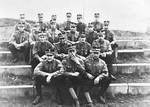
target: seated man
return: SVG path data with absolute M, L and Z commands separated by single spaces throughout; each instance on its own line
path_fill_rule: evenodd
M 112 68 L 113 58 L 112 54 L 113 50 L 112 49 L 109 41 L 104 39 L 105 35 L 103 33 L 99 33 L 99 38 L 97 40 L 93 41 L 92 46 L 93 48 L 100 49 L 100 56 L 99 57 L 106 62 L 108 69 L 110 75 L 109 75 L 113 80 L 117 79 L 112 75 L 113 73 L 113 66 Z
M 104 40 L 105 39 L 108 40 L 110 42 L 113 52 L 114 62 L 118 61 L 117 60 L 117 50 L 118 44 L 116 43 L 115 34 L 111 31 L 109 30 L 109 26 L 108 28 L 110 22 L 108 21 L 104 21 L 104 27 L 102 31 L 102 32 L 105 36 Z
M 63 35 L 65 34 L 60 33 L 59 38 L 59 42 L 55 43 L 54 42 L 55 48 L 58 54 L 63 54 L 61 53 L 66 54 L 68 53 L 68 46 L 72 45 L 71 41 L 66 40 L 65 36 Z
M 58 85 L 59 85 L 58 83 L 60 82 L 59 77 L 64 71 L 62 63 L 58 60 L 54 58 L 54 53 L 49 51 L 46 54 L 46 60 L 42 62 L 39 63 L 34 70 L 34 79 L 36 90 L 36 95 L 37 93 L 35 100 L 33 102 L 34 106 L 35 105 L 41 102 L 42 100 L 42 92 L 41 85 L 50 86 L 52 86 L 56 88 L 56 90 Z M 60 106 L 62 103 L 60 99 L 58 103 L 59 103 Z M 60 96 L 57 97 L 60 98 Z M 59 92 L 61 91 L 56 91 Z M 60 95 L 59 93 L 58 95 Z
M 90 53 L 91 46 L 87 41 L 86 43 L 86 38 L 85 34 L 81 34 L 79 38 L 79 42 L 76 43 L 76 47 L 77 53 L 78 54 L 82 56 L 87 57 Z
M 71 95 L 75 102 L 76 107 L 80 107 L 79 101 L 76 93 L 74 89 L 75 88 L 80 87 L 78 86 L 83 86 L 82 79 L 83 78 L 86 76 L 85 69 L 85 67 L 84 62 L 85 58 L 76 54 L 76 51 L 75 46 L 72 46 L 68 48 L 68 55 L 62 62 L 64 66 L 64 71 L 65 69 L 64 75 L 66 75 L 65 79 L 65 83 L 67 86 L 68 89 L 69 87 L 69 91 Z M 84 94 L 89 104 L 90 102 L 91 104 L 91 99 L 89 99 L 89 93 L 86 91 L 84 91 Z
M 101 87 L 101 89 L 98 96 L 100 101 L 103 103 L 105 103 L 105 99 L 103 98 L 105 93 L 105 92 L 109 86 L 109 85 L 111 82 L 111 80 L 110 80 L 108 71 L 106 63 L 101 59 L 99 58 L 100 52 L 100 50 L 98 49 L 92 49 L 91 52 L 91 54 L 87 57 L 85 61 L 86 71 L 89 78 L 88 79 L 87 85 L 89 86 L 96 86 Z M 90 87 L 91 90 L 92 87 Z
M 71 30 L 67 32 L 67 36 L 68 40 L 76 42 L 77 41 L 78 41 L 79 36 L 79 32 L 76 31 L 76 24 L 73 24 L 72 22 L 70 29 Z
M 18 55 L 19 55 L 18 53 L 22 52 L 24 56 L 26 64 L 27 62 L 28 64 L 29 58 L 30 44 L 29 33 L 24 30 L 25 28 L 24 24 L 20 23 L 17 25 L 18 30 L 13 33 L 9 42 L 9 46 L 8 47 L 12 54 L 14 59 L 13 62 L 17 62 L 19 58 Z
M 31 25 L 27 22 L 25 18 L 25 14 L 20 14 L 20 18 L 19 22 L 15 25 L 15 31 L 16 31 L 20 30 L 18 28 L 18 26 L 21 22 L 24 26 L 24 30 L 28 32 L 29 33 L 31 33 Z
M 88 24 L 86 35 L 86 41 L 92 45 L 93 41 L 97 39 L 98 39 L 98 35 L 96 31 L 94 31 L 94 27 L 93 24 L 89 23 Z
M 38 36 L 40 32 L 41 34 L 40 27 L 39 23 L 35 23 L 33 26 L 32 33 L 31 34 L 31 38 L 33 43 L 32 44 L 36 43 L 35 42 L 35 41 L 39 41 L 39 36 Z
M 42 59 L 42 56 L 45 55 L 45 51 L 50 50 L 48 49 L 53 50 L 54 48 L 54 47 L 47 39 L 47 35 L 44 33 L 40 33 L 38 34 L 39 38 L 39 41 L 36 41 L 34 46 L 33 47 L 33 58 L 31 62 L 32 70 L 34 70 L 34 69 L 38 64 L 39 63 L 43 61 L 45 59 Z

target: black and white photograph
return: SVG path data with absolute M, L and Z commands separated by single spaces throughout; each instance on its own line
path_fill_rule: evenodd
M 0 107 L 150 107 L 150 12 L 150 0 L 0 0 Z

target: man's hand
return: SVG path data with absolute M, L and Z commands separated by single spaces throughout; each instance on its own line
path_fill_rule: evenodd
M 15 47 L 19 50 L 21 46 L 20 44 L 16 44 Z
M 87 73 L 87 75 L 89 79 L 93 79 L 95 77 L 89 73 Z
M 98 84 L 100 79 L 99 78 L 98 76 L 96 79 L 95 77 L 94 83 L 95 85 Z
M 95 85 L 99 83 L 100 79 L 101 81 L 103 77 L 103 75 L 99 75 L 101 76 L 96 77 L 94 81 L 94 83 Z
M 42 62 L 44 61 L 43 58 L 39 58 L 39 61 Z
M 78 64 L 80 64 L 80 63 L 77 57 L 72 54 L 71 59 Z
M 106 57 L 106 53 L 102 53 L 100 54 L 102 57 Z
M 49 74 L 46 79 L 46 82 L 49 83 L 50 83 L 51 79 L 53 75 L 51 74 Z
M 70 72 L 66 72 L 63 74 L 73 76 L 78 76 L 80 74 L 77 72 L 74 73 Z

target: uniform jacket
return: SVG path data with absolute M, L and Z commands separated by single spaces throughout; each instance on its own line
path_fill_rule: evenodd
M 31 27 L 29 23 L 25 22 L 21 24 L 23 24 L 25 27 L 25 31 L 29 32 L 30 34 L 31 32 Z M 15 27 L 15 31 L 16 31 L 20 30 L 18 28 L 18 24 L 20 24 L 22 22 L 20 22 L 16 24 Z
M 85 57 L 89 55 L 90 53 L 91 45 L 87 42 L 78 42 L 76 45 L 77 54 L 78 54 Z
M 75 31 L 74 33 L 74 31 L 70 31 L 67 35 L 68 40 L 75 42 L 78 41 L 79 36 L 79 32 Z
M 98 37 L 98 36 L 96 32 L 92 31 L 93 32 L 86 32 L 86 41 L 92 45 L 93 41 L 99 38 Z
M 54 44 L 56 50 L 58 54 L 64 53 L 65 54 L 69 53 L 68 52 L 68 46 L 72 44 L 66 41 L 64 42 L 66 43 L 63 43 L 59 42 Z
M 61 30 L 65 30 L 66 31 L 70 30 L 71 26 L 71 24 L 74 24 L 74 22 L 68 21 L 64 21 L 66 22 L 62 23 L 61 28 Z
M 73 61 L 69 58 L 69 56 L 66 57 L 62 62 L 62 63 L 64 67 L 65 72 L 74 72 L 72 73 L 77 72 L 81 73 L 85 72 L 85 65 L 84 64 L 85 58 L 81 56 L 77 55 L 76 56 L 78 59 L 80 63 L 81 64 L 78 64 Z
M 82 34 L 85 33 L 86 25 L 85 23 L 77 23 L 76 29 L 77 28 L 76 30 L 80 33 L 78 34 Z
M 28 45 L 28 44 L 31 40 L 31 39 L 28 32 L 24 31 L 22 32 L 18 31 L 14 31 L 16 32 L 12 34 L 9 42 L 11 44 L 15 44 L 15 43 L 19 44 L 23 43 L 24 47 L 26 45 Z
M 95 21 L 91 23 L 94 25 L 94 31 L 100 32 L 103 28 L 103 24 L 102 23 L 98 21 Z
M 50 62 L 49 63 L 46 59 L 45 61 L 39 63 L 34 70 L 34 75 L 39 75 L 44 76 L 48 75 L 45 73 L 54 73 L 55 71 L 56 75 L 60 73 L 64 72 L 63 66 L 61 62 L 59 60 L 55 59 L 54 59 Z
M 86 59 L 85 61 L 86 71 L 96 77 L 102 74 L 102 73 L 107 74 L 108 74 L 108 71 L 106 63 L 101 59 L 99 58 L 95 60 L 94 59 L 92 54 L 90 54 Z
M 54 43 L 55 43 L 59 42 L 59 38 L 58 34 L 61 33 L 60 31 L 56 29 L 55 31 L 54 31 L 50 29 L 49 32 L 49 42 Z
M 100 49 L 100 52 L 103 53 L 105 52 L 107 54 L 112 54 L 112 49 L 109 41 L 104 39 L 103 40 L 99 39 L 98 39 L 94 41 L 93 40 L 92 47 L 94 47 Z
M 40 57 L 44 55 L 45 55 L 45 51 L 50 49 L 50 50 L 54 49 L 54 47 L 50 42 L 46 41 L 44 42 L 36 41 L 34 46 L 33 47 L 33 53 L 34 57 L 37 57 L 35 58 Z

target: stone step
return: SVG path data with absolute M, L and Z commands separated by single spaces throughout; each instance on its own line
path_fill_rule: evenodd
M 0 86 L 4 86 L 15 85 L 32 85 L 33 83 L 33 79 L 32 75 L 16 75 L 8 73 L 4 73 L 3 75 L 0 75 Z M 116 78 L 116 80 L 111 82 L 114 83 L 149 83 L 150 79 L 150 73 L 141 73 L 139 76 L 137 73 L 129 74 L 120 74 L 118 73 L 114 75 Z
M 9 65 L 7 66 L 0 66 L 0 74 L 2 75 L 6 73 L 10 74 L 19 75 L 31 75 L 32 74 L 31 71 L 31 66 L 29 65 L 10 65 L 12 66 Z
M 4 51 L 8 50 L 8 44 L 10 43 L 6 42 L 0 42 L 0 51 Z
M 126 50 L 118 50 L 119 52 L 117 57 L 118 61 L 117 63 L 132 62 L 134 61 L 137 62 L 145 63 L 148 62 L 146 63 L 150 62 L 149 58 L 150 54 L 150 49 L 144 49 L 142 50 L 130 50 L 132 51 Z M 21 57 L 21 53 L 19 57 L 19 62 L 15 63 L 12 63 L 12 55 L 10 51 L 0 51 L 0 60 L 1 58 L 0 63 L 0 65 L 17 65 L 15 64 L 20 65 L 25 64 L 23 57 L 23 54 Z M 141 60 L 141 61 L 138 60 L 142 59 Z
M 117 43 L 119 47 L 117 48 L 122 49 L 130 49 L 128 48 L 133 49 L 137 49 L 150 48 L 150 44 L 149 43 L 150 39 L 142 40 L 144 39 L 131 39 L 125 40 L 121 39 L 123 40 L 116 40 L 116 44 Z
M 107 91 L 107 95 L 110 95 L 115 97 L 115 95 L 121 94 L 125 94 L 140 95 L 138 94 L 142 95 L 146 95 L 150 94 L 150 83 L 111 83 L 110 86 Z M 17 86 L 0 86 L 0 93 L 1 97 L 5 98 L 22 97 L 35 96 L 35 90 L 33 85 L 19 85 Z M 51 93 L 51 91 L 52 90 L 48 89 L 48 93 Z
M 123 64 L 113 64 L 114 73 L 127 74 L 138 73 L 140 75 L 141 73 L 150 72 L 150 63 L 125 63 Z M 16 75 L 29 75 L 33 74 L 31 72 L 31 65 L 10 65 L 6 66 L 0 66 L 0 74 L 6 73 L 10 73 Z
M 142 40 L 134 40 L 130 39 L 128 40 L 116 40 L 116 44 L 117 43 L 119 47 L 117 48 L 122 49 L 137 49 L 150 48 L 150 43 L 149 45 L 150 39 L 144 40 L 140 39 Z M 8 41 L 1 41 L 0 44 L 0 51 L 8 50 Z

